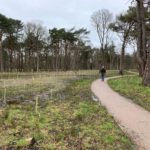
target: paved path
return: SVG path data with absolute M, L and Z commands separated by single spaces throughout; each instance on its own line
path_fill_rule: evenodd
M 122 96 L 115 92 L 108 86 L 107 81 L 103 82 L 101 80 L 97 80 L 93 82 L 91 88 L 92 91 L 95 95 L 100 100 L 101 104 L 105 106 L 110 114 L 112 114 L 119 125 L 123 130 L 124 132 L 128 134 L 137 146 L 139 150 L 150 150 L 150 112 L 149 112 L 145 110 L 141 107 L 133 103 L 132 102 L 132 101 Z

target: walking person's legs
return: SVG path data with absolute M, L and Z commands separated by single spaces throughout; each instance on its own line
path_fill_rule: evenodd
M 101 75 L 101 80 L 104 81 L 104 74 Z

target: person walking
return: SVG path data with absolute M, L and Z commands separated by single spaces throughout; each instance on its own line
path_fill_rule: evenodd
M 106 70 L 104 66 L 103 65 L 101 69 L 100 67 L 100 72 L 99 70 L 101 79 L 103 82 L 105 77 L 106 71 Z

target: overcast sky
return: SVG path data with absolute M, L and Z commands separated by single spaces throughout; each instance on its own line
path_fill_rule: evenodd
M 74 27 L 79 28 L 83 27 L 86 28 L 91 31 L 90 36 L 89 36 L 91 41 L 94 46 L 99 46 L 98 38 L 95 31 L 91 24 L 90 18 L 93 12 L 103 8 L 107 9 L 111 12 L 112 12 L 114 16 L 119 13 L 123 12 L 127 9 L 130 4 L 130 0 L 0 0 L 0 12 L 8 17 L 11 17 L 15 19 L 19 19 L 23 21 L 24 23 L 32 21 L 41 21 L 47 28 L 51 28 L 56 27 L 61 28 L 65 27 L 66 28 L 70 28 Z

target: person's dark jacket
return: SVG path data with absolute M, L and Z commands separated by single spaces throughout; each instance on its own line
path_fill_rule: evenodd
M 100 72 L 103 76 L 106 72 L 105 68 L 102 68 L 100 71 Z

